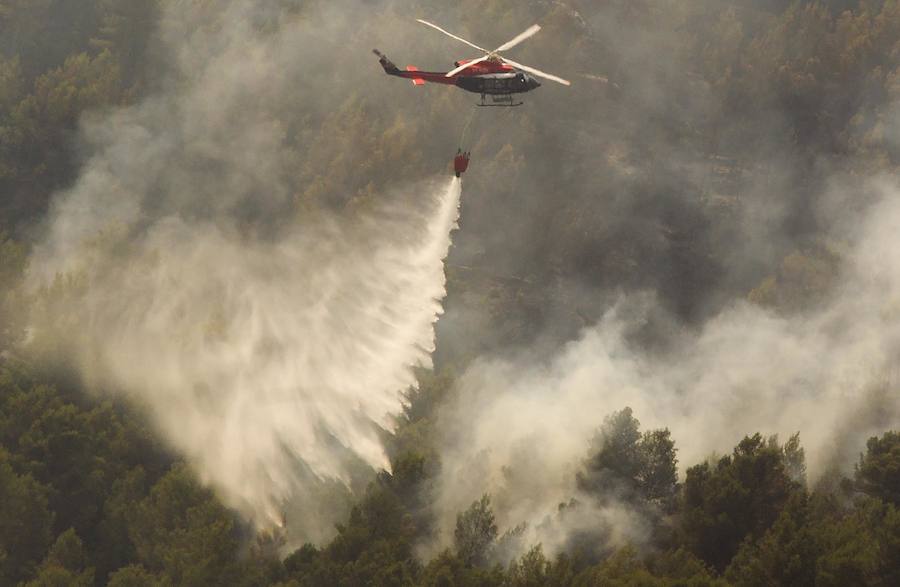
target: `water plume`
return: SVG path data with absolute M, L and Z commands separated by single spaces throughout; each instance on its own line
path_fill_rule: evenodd
M 225 502 L 261 525 L 279 524 L 285 506 L 310 472 L 314 478 L 351 482 L 353 463 L 388 468 L 378 430 L 390 424 L 389 415 L 400 407 L 400 392 L 415 382 L 410 367 L 429 364 L 434 344 L 433 324 L 440 313 L 445 284 L 443 265 L 458 212 L 460 182 L 454 178 L 449 185 L 436 181 L 410 187 L 381 209 L 351 220 L 319 216 L 273 241 L 242 235 L 235 227 L 211 223 L 193 224 L 175 216 L 160 219 L 138 237 L 125 230 L 103 242 L 86 244 L 91 262 L 80 269 L 83 286 L 56 307 L 50 320 L 66 324 L 72 351 L 90 387 L 124 394 L 144 406 L 171 445 L 187 457 L 204 481 L 217 488 Z

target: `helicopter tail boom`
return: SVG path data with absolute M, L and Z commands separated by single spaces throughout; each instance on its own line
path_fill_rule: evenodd
M 374 48 L 373 53 L 379 57 L 379 62 L 383 68 L 386 74 L 404 78 L 411 80 L 414 85 L 423 85 L 427 82 L 444 84 L 449 85 L 457 85 L 457 80 L 455 77 L 451 78 L 446 77 L 446 72 L 439 72 L 421 71 L 414 66 L 407 66 L 405 70 L 401 70 L 382 53 L 378 50 Z

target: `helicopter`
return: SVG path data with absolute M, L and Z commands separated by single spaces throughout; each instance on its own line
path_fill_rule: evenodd
M 414 66 L 407 66 L 404 71 L 399 68 L 377 49 L 372 50 L 379 58 L 380 63 L 386 74 L 409 79 L 417 86 L 424 85 L 426 82 L 453 85 L 466 91 L 481 94 L 481 102 L 475 105 L 509 107 L 523 105 L 522 101 L 517 101 L 514 95 L 531 91 L 541 86 L 536 77 L 553 81 L 567 86 L 571 85 L 569 81 L 508 59 L 500 54 L 516 46 L 542 29 L 538 24 L 533 25 L 511 40 L 491 52 L 445 30 L 437 25 L 418 18 L 417 21 L 484 53 L 483 57 L 462 60 L 454 62 L 454 69 L 447 72 L 421 71 Z M 490 104 L 486 100 L 487 95 L 491 97 Z

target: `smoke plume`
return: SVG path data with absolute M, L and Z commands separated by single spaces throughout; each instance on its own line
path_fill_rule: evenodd
M 879 196 L 863 217 L 842 223 L 848 249 L 836 283 L 827 299 L 800 312 L 783 315 L 743 300 L 735 300 L 696 331 L 679 327 L 677 320 L 666 317 L 653 293 L 622 298 L 602 319 L 550 358 L 480 359 L 462 377 L 456 401 L 443 412 L 442 472 L 438 485 L 438 508 L 447 543 L 456 513 L 486 492 L 493 495 L 500 528 L 528 524 L 521 546 L 540 542 L 550 552 L 561 549 L 584 528 L 611 528 L 610 544 L 641 543 L 649 538 L 646 521 L 614 500 L 603 507 L 583 507 L 573 516 L 558 507 L 573 498 L 591 504 L 576 487 L 575 475 L 588 455 L 589 440 L 607 415 L 629 405 L 645 429 L 670 428 L 677 447 L 681 473 L 715 453 L 727 452 L 745 435 L 760 432 L 786 438 L 797 431 L 806 450 L 810 482 L 834 466 L 846 471 L 864 448 L 866 438 L 900 423 L 895 365 L 900 355 L 900 324 L 897 313 L 900 296 L 900 265 L 892 252 L 900 220 L 899 188 L 893 182 L 881 181 L 873 189 Z M 665 350 L 653 352 L 640 343 L 640 331 L 649 328 L 670 341 Z M 845 196 L 859 202 L 860 193 Z

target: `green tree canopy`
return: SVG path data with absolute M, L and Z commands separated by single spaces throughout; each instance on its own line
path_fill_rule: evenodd
M 856 484 L 859 490 L 866 494 L 883 500 L 896 506 L 900 506 L 900 432 L 888 431 L 881 438 L 873 437 L 868 440 L 866 453 L 860 457 L 860 462 L 856 465 L 855 474 Z
M 498 534 L 498 528 L 496 524 L 488 495 L 484 495 L 479 501 L 473 502 L 469 508 L 457 516 L 456 527 L 454 533 L 454 546 L 459 557 L 465 564 L 476 566 L 485 564 L 490 556 L 490 550 Z
M 631 408 L 627 408 L 608 416 L 590 442 L 590 456 L 584 464 L 584 470 L 577 472 L 577 484 L 580 489 L 600 499 L 612 497 L 629 501 L 643 501 L 663 506 L 668 509 L 675 494 L 677 484 L 676 451 L 668 429 L 655 430 L 639 433 L 640 423 L 633 415 Z
M 0 583 L 14 585 L 32 574 L 43 557 L 51 541 L 51 531 L 54 517 L 48 506 L 48 488 L 42 485 L 29 475 L 19 475 L 14 472 L 8 452 L 0 446 Z
M 784 451 L 774 436 L 765 441 L 759 433 L 744 438 L 734 450 L 732 455 L 723 457 L 716 464 L 705 463 L 688 468 L 683 495 L 682 529 L 686 543 L 698 556 L 719 570 L 724 570 L 745 538 L 758 539 L 778 517 L 791 495 L 802 487 L 788 476 Z

